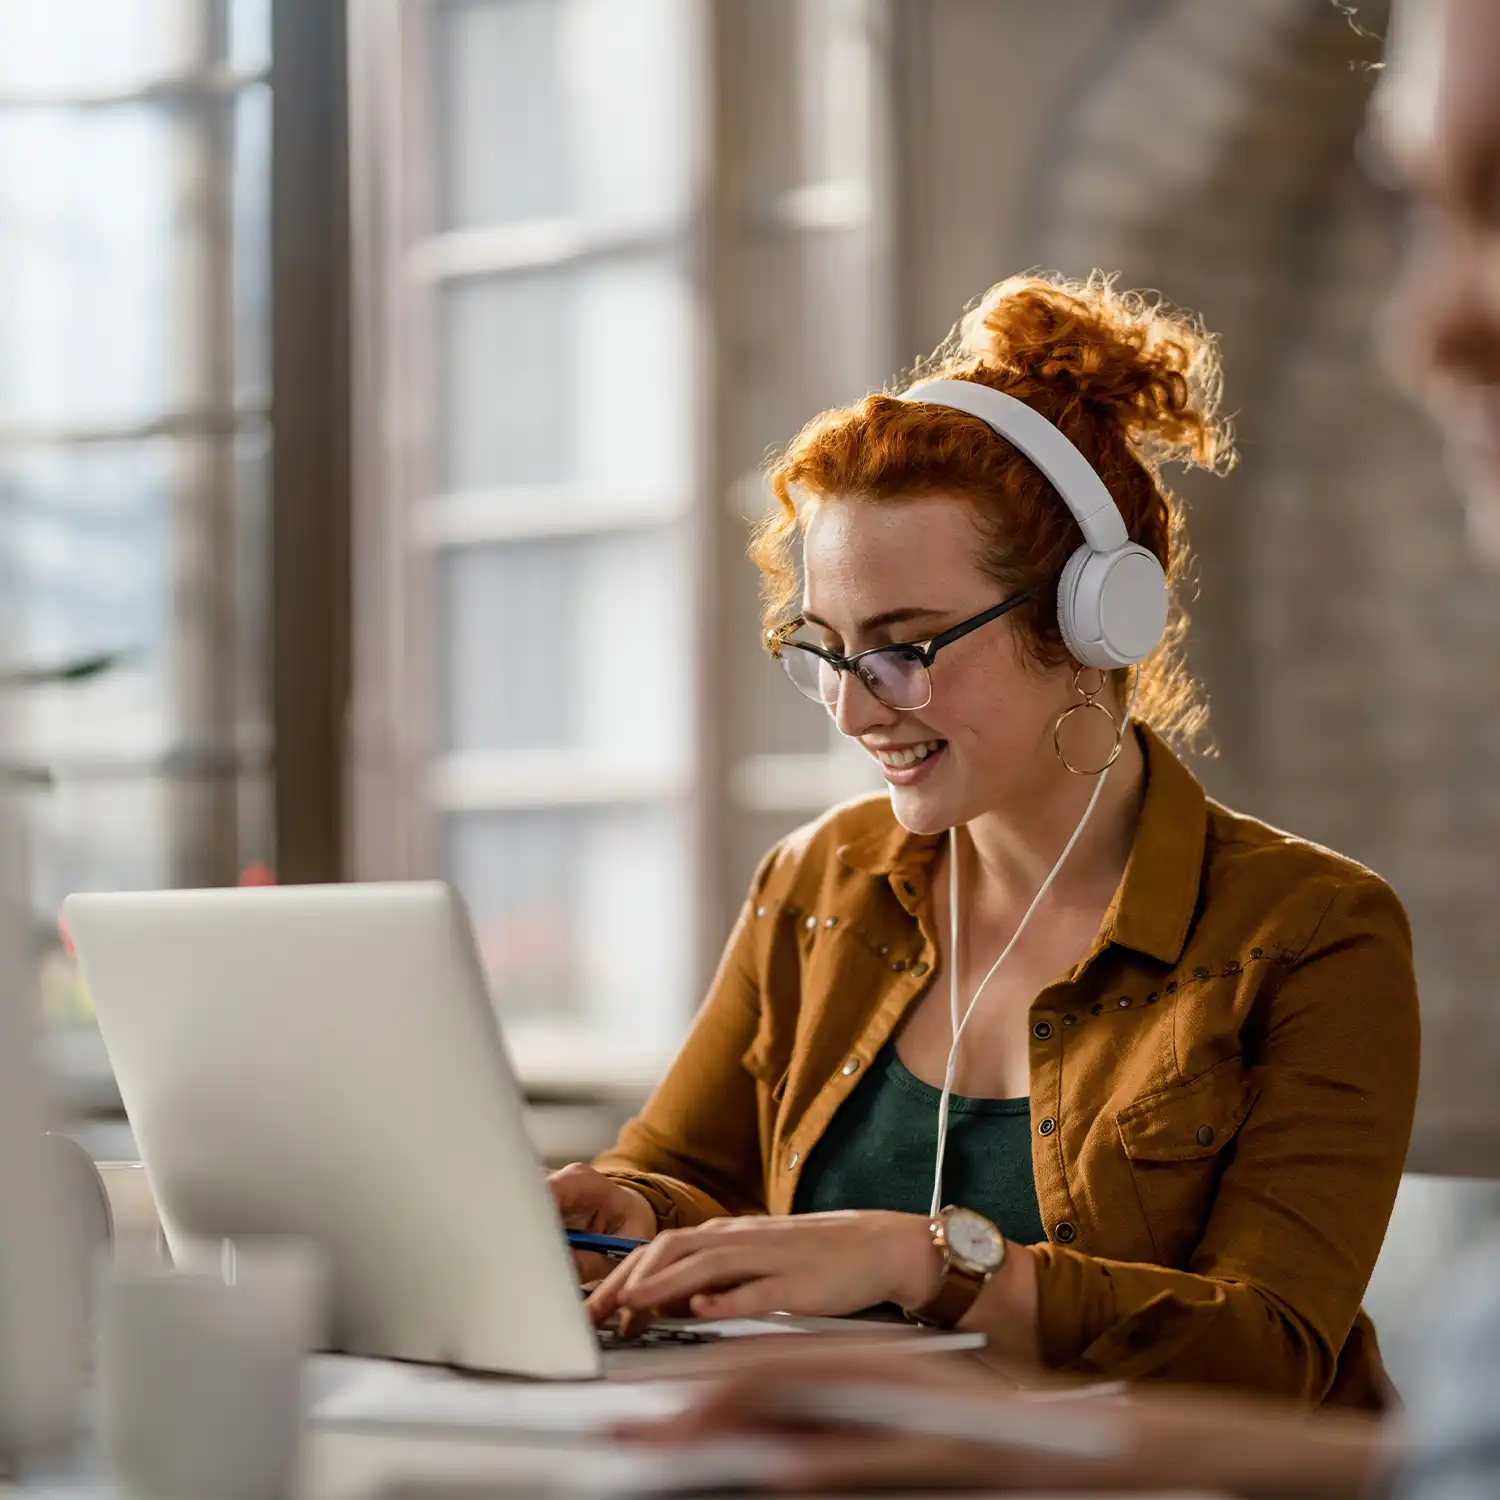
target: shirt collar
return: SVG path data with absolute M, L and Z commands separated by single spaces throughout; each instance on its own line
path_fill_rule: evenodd
M 928 835 L 916 834 L 903 827 L 892 815 L 889 827 L 882 827 L 852 840 L 836 849 L 837 858 L 848 867 L 878 877 L 887 877 L 900 873 L 905 874 L 930 864 L 946 834 Z
M 1146 788 L 1140 819 L 1107 934 L 1110 940 L 1167 963 L 1175 963 L 1182 955 L 1200 894 L 1208 820 L 1207 798 L 1195 776 L 1148 726 L 1137 725 L 1146 758 Z
M 1146 758 L 1146 783 L 1140 821 L 1119 891 L 1100 937 L 1167 963 L 1175 963 L 1181 956 L 1198 901 L 1207 833 L 1207 799 L 1198 780 L 1148 726 L 1136 725 Z M 909 832 L 892 818 L 891 824 L 840 846 L 836 856 L 847 866 L 877 877 L 893 878 L 924 871 L 932 861 L 945 835 L 920 835 Z

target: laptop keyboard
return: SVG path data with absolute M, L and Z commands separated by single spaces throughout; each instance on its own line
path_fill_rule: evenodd
M 662 1347 L 677 1347 L 707 1344 L 720 1340 L 723 1336 L 720 1332 L 686 1327 L 653 1325 L 637 1336 L 625 1338 L 620 1335 L 618 1329 L 611 1327 L 600 1328 L 596 1332 L 600 1347 L 605 1350 Z

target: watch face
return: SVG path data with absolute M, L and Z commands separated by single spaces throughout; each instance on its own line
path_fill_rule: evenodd
M 952 1255 L 965 1268 L 981 1273 L 989 1273 L 998 1268 L 1004 1257 L 1004 1240 L 993 1224 L 977 1212 L 961 1208 L 950 1208 L 944 1212 L 944 1233 Z

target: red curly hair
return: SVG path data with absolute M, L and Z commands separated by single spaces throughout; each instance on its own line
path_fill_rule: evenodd
M 1173 605 L 1163 642 L 1143 666 L 1134 714 L 1180 744 L 1195 739 L 1207 714 L 1181 659 L 1187 619 L 1179 596 L 1189 566 L 1182 511 L 1162 482 L 1160 467 L 1169 460 L 1223 472 L 1234 462 L 1231 433 L 1217 415 L 1221 382 L 1216 341 L 1197 320 L 1138 293 L 1121 293 L 1098 271 L 1083 282 L 1031 275 L 1009 278 L 983 295 L 938 349 L 909 377 L 958 379 L 983 383 L 1025 402 L 1059 427 L 1097 470 L 1121 511 L 1129 537 L 1156 554 L 1168 576 Z M 1043 475 L 1023 454 L 979 420 L 955 411 L 876 394 L 812 419 L 768 469 L 777 506 L 754 530 L 749 552 L 762 574 L 765 626 L 770 633 L 796 612 L 800 589 L 797 552 L 811 503 L 826 495 L 854 495 L 889 501 L 948 493 L 971 504 L 984 539 L 980 563 L 1007 592 L 1026 591 L 1033 600 L 1012 616 L 1027 654 L 1041 667 L 1057 667 L 1070 659 L 1056 623 L 1056 588 L 1064 563 L 1083 540 L 1077 523 Z

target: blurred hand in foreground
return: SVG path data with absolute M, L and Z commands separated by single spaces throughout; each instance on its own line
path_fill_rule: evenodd
M 1396 1439 L 1391 1424 L 1357 1414 L 1317 1414 L 1265 1401 L 1165 1388 L 1133 1390 L 1062 1383 L 1022 1392 L 1007 1390 L 980 1364 L 943 1356 L 868 1355 L 852 1343 L 835 1352 L 776 1349 L 696 1391 L 691 1406 L 672 1418 L 624 1427 L 618 1434 L 627 1441 L 671 1445 L 741 1436 L 774 1436 L 785 1442 L 792 1465 L 786 1488 L 812 1491 L 861 1487 L 1124 1492 L 1206 1489 L 1240 1496 L 1348 1499 L 1369 1493 L 1391 1462 Z

